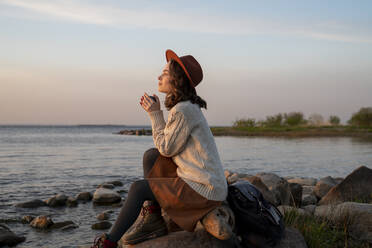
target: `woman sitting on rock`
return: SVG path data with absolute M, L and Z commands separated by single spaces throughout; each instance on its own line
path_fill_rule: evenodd
M 121 239 L 126 244 L 134 244 L 167 234 L 167 227 L 161 215 L 161 208 L 165 211 L 172 221 L 184 230 L 192 232 L 200 219 L 222 203 L 227 198 L 227 185 L 222 166 L 213 135 L 200 108 L 207 108 L 207 103 L 197 95 L 195 88 L 202 80 L 203 76 L 201 67 L 194 57 L 190 55 L 179 57 L 171 50 L 166 50 L 166 57 L 167 62 L 159 78 L 158 91 L 166 94 L 165 101 L 165 106 L 169 112 L 167 122 L 165 122 L 159 99 L 155 94 L 150 97 L 146 93 L 141 97 L 140 104 L 149 115 L 152 125 L 152 131 L 155 147 L 146 151 L 143 158 L 144 180 L 135 181 L 131 186 L 127 197 L 116 221 L 110 232 L 97 238 L 93 247 L 117 247 L 117 242 Z M 140 213 L 144 216 L 132 226 Z M 146 200 L 148 205 L 143 205 Z

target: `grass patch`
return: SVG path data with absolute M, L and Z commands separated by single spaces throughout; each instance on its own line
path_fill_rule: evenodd
M 309 248 L 372 248 L 368 243 L 358 241 L 353 239 L 349 234 L 349 228 L 350 224 L 347 219 L 342 223 L 334 224 L 327 220 L 327 219 L 315 217 L 310 215 L 301 215 L 296 210 L 292 210 L 285 212 L 284 219 L 286 226 L 290 226 L 295 228 L 299 230 L 302 234 Z

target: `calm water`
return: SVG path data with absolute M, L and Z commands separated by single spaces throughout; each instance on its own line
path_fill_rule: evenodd
M 69 196 L 73 196 L 82 191 L 94 191 L 97 185 L 109 180 L 121 180 L 125 185 L 116 189 L 128 189 L 131 182 L 142 177 L 142 153 L 153 146 L 152 136 L 125 136 L 112 134 L 126 128 L 132 129 L 141 127 L 99 126 L 0 126 L 0 220 L 15 219 L 27 214 L 37 215 L 48 214 L 55 221 L 73 220 L 80 228 L 67 231 L 56 230 L 49 232 L 37 231 L 24 224 L 12 223 L 7 224 L 15 233 L 26 236 L 26 241 L 16 247 L 70 247 L 91 242 L 99 231 L 94 231 L 89 227 L 96 222 L 96 214 L 113 207 L 94 206 L 90 203 L 81 204 L 76 208 L 53 208 L 45 207 L 34 209 L 18 209 L 13 206 L 17 203 L 34 199 L 46 199 L 58 193 L 64 193 Z M 354 138 L 252 138 L 215 137 L 224 168 L 241 173 L 255 174 L 259 172 L 273 172 L 283 176 L 302 176 L 319 178 L 325 176 L 344 177 L 362 164 L 372 168 L 372 141 Z M 115 207 L 110 222 L 114 221 L 120 209 Z M 122 197 L 127 197 L 123 192 Z

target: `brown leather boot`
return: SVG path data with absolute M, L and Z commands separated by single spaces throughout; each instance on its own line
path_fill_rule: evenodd
M 134 244 L 142 242 L 146 240 L 162 236 L 168 233 L 166 224 L 161 214 L 161 209 L 159 205 L 152 202 L 148 201 L 149 205 L 142 207 L 140 215 L 141 218 L 133 224 L 123 236 L 122 240 L 124 244 Z

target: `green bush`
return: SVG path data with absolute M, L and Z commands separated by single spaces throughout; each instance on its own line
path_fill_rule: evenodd
M 256 120 L 253 118 L 248 118 L 246 119 L 242 118 L 244 119 L 240 119 L 236 120 L 233 124 L 233 127 L 252 127 L 256 126 Z
M 266 117 L 266 121 L 265 121 L 262 123 L 266 126 L 272 127 L 277 126 L 281 126 L 283 121 L 283 116 L 280 112 L 279 114 L 272 116 L 268 116 Z
M 340 119 L 339 117 L 335 115 L 331 115 L 329 118 L 329 123 L 331 123 L 333 125 L 339 125 L 340 123 Z
M 351 118 L 348 122 L 349 124 L 357 126 L 372 126 L 372 107 L 366 107 L 362 108 L 357 112 L 353 114 Z
M 284 116 L 284 124 L 291 126 L 297 126 L 295 125 L 305 124 L 306 122 L 306 121 L 302 112 L 291 112 L 289 113 L 285 113 Z

